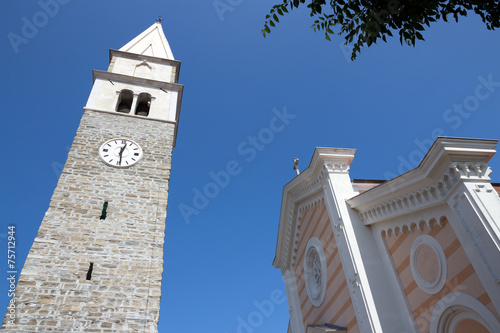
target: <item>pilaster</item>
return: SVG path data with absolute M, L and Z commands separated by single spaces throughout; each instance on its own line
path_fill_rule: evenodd
M 304 333 L 304 327 L 302 321 L 302 316 L 299 297 L 296 282 L 296 278 L 292 268 L 285 271 L 284 278 L 286 291 L 291 322 L 290 322 L 292 329 L 292 333 Z

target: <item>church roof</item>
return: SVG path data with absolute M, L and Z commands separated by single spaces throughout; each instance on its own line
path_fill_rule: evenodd
M 155 21 L 155 23 L 121 48 L 118 50 L 126 52 L 157 57 L 171 60 L 175 60 L 162 28 L 161 23 Z

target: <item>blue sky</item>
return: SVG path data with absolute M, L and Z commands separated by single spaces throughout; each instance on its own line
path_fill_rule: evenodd
M 309 28 L 312 21 L 304 10 L 295 11 L 283 19 L 268 37 L 262 38 L 260 31 L 272 1 L 222 1 L 232 9 L 221 14 L 214 10 L 214 1 L 92 1 L 63 0 L 43 22 L 42 7 L 37 1 L 5 2 L 0 15 L 2 121 L 0 127 L 2 146 L 1 181 L 0 276 L 7 276 L 7 225 L 16 225 L 17 266 L 22 266 L 48 205 L 92 85 L 92 69 L 107 70 L 109 48 L 118 49 L 151 25 L 159 14 L 164 18 L 163 27 L 176 59 L 181 61 L 180 83 L 185 85 L 177 144 L 174 148 L 166 232 L 165 259 L 159 332 L 186 332 L 186 325 L 194 324 L 205 332 L 285 332 L 288 324 L 288 310 L 283 298 L 284 287 L 279 270 L 272 267 L 279 220 L 282 187 L 294 177 L 293 157 L 300 158 L 299 168 L 305 169 L 316 146 L 359 149 L 351 167 L 351 178 L 385 179 L 415 167 L 437 135 L 498 139 L 500 114 L 500 31 L 488 32 L 478 17 L 472 16 L 458 23 L 436 23 L 424 35 L 426 42 L 418 42 L 416 48 L 401 47 L 396 39 L 364 50 L 355 62 L 349 61 L 340 37 L 329 42 Z M 197 214 L 185 219 L 178 207 L 193 206 L 194 194 L 212 181 L 211 174 L 225 170 L 229 161 L 236 161 L 240 169 Z M 13 47 L 8 35 L 22 35 L 25 21 L 40 24 L 23 43 Z M 7 279 L 0 278 L 0 313 L 3 317 L 9 299 Z M 491 160 L 493 182 L 499 182 L 500 157 Z M 278 131 L 270 131 L 272 118 L 285 114 Z M 258 308 L 272 300 L 273 310 Z

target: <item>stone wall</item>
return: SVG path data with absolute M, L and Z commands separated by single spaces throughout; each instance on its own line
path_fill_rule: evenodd
M 59 181 L 19 279 L 15 294 L 16 310 L 16 324 L 11 325 L 4 320 L 2 331 L 9 332 L 157 332 L 159 313 L 163 264 L 163 248 L 168 190 L 175 124 L 134 116 L 126 116 L 116 113 L 85 111 Z M 126 138 L 134 141 L 142 147 L 144 155 L 141 161 L 132 167 L 125 169 L 111 167 L 102 162 L 98 154 L 99 147 L 106 141 L 113 138 Z M 106 219 L 100 219 L 104 202 L 108 202 Z M 91 262 L 93 266 L 91 280 L 86 280 Z

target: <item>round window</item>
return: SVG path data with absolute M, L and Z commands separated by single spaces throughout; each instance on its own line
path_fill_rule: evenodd
M 428 294 L 435 294 L 441 291 L 446 281 L 447 275 L 447 267 L 446 258 L 443 250 L 438 241 L 434 238 L 428 235 L 422 235 L 416 239 L 412 246 L 410 254 L 410 266 L 413 277 L 419 288 Z
M 320 306 L 324 299 L 326 288 L 326 261 L 322 245 L 318 238 L 314 237 L 309 240 L 307 246 L 304 261 L 305 281 L 307 293 L 312 304 L 317 307 Z

